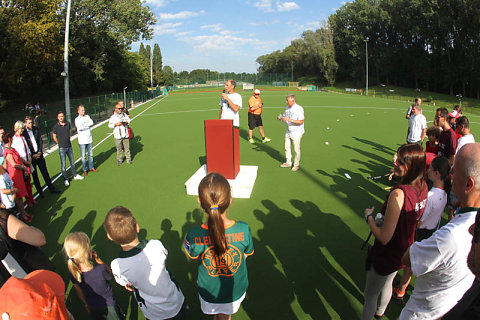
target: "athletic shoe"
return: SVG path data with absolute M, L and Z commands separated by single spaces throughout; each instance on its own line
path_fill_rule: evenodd
M 26 223 L 30 223 L 32 221 L 33 217 L 33 215 L 31 214 L 26 214 L 26 215 L 21 217 L 21 221 L 22 220 Z
M 134 163 L 130 160 L 127 160 L 128 165 L 129 164 L 130 164 Z
M 299 166 L 294 166 L 290 169 L 295 172 L 295 171 L 299 170 Z
M 255 143 L 253 139 L 254 138 L 251 138 L 247 141 L 252 144 Z
M 265 137 L 262 139 L 262 143 L 266 143 L 271 141 L 271 139 L 267 137 Z
M 84 171 L 83 174 L 85 176 L 87 176 L 88 172 L 86 171 Z
M 395 300 L 402 301 L 405 295 L 405 291 L 402 292 L 398 289 L 397 288 L 393 288 L 393 292 L 392 296 Z
M 293 165 L 288 163 L 284 163 L 280 165 L 280 167 L 285 168 L 287 168 L 288 166 L 288 168 L 292 166 Z
M 117 164 L 118 166 L 122 165 L 123 161 L 118 161 Z
M 78 174 L 74 176 L 74 180 L 83 180 L 84 179 L 80 174 L 79 176 Z
M 88 170 L 92 172 L 96 172 L 98 171 L 94 168 L 92 169 Z
M 375 314 L 374 317 L 376 320 L 382 320 L 383 318 L 382 319 L 383 315 L 379 315 Z
M 65 186 L 68 187 L 70 185 L 68 180 L 65 180 L 64 183 Z

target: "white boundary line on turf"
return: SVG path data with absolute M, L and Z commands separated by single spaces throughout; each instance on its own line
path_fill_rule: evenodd
M 132 118 L 132 121 L 154 106 L 158 103 L 164 100 L 167 96 L 164 96 L 147 108 Z M 112 133 L 110 133 L 103 139 L 94 146 L 93 146 L 92 150 L 93 150 L 102 143 L 113 135 L 113 131 Z M 51 154 L 55 151 L 58 150 L 58 146 L 55 146 L 45 152 L 45 157 L 46 157 Z M 109 120 L 108 118 L 92 127 L 92 129 L 94 129 L 108 122 Z M 62 178 L 62 173 L 61 173 L 55 177 L 52 181 L 52 183 L 56 182 L 61 176 Z M 154 100 L 155 98 L 138 105 L 131 109 L 136 109 L 144 104 Z M 77 139 L 77 135 L 73 135 L 75 136 L 71 137 L 71 141 Z M 46 190 L 48 186 L 46 184 L 43 188 L 42 186 L 42 192 Z M 74 162 L 74 164 L 77 164 L 81 159 L 81 157 Z M 34 199 L 38 198 L 39 194 L 38 195 L 38 191 L 34 197 Z M 64 170 L 68 171 L 71 167 L 71 165 Z M 67 161 L 67 159 L 64 160 Z

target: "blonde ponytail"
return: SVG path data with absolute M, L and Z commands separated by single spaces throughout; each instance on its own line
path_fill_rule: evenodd
M 63 248 L 65 253 L 67 257 L 67 266 L 69 271 L 77 282 L 82 282 L 82 277 L 81 266 L 91 268 L 92 266 L 91 260 L 92 256 L 92 251 L 89 238 L 85 233 L 81 232 L 75 232 L 71 233 L 65 238 Z

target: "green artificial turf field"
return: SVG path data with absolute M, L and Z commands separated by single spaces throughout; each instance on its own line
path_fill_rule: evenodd
M 242 165 L 258 165 L 258 176 L 250 199 L 235 199 L 227 212 L 230 218 L 247 222 L 251 226 L 256 253 L 247 260 L 250 284 L 245 301 L 234 319 L 357 319 L 361 315 L 365 276 L 364 263 L 365 253 L 359 248 L 370 231 L 364 221 L 364 207 L 375 205 L 378 209 L 387 193 L 385 180 L 371 181 L 365 177 L 382 175 L 390 171 L 392 154 L 405 140 L 408 123 L 404 116 L 409 103 L 395 100 L 318 92 L 295 92 L 298 102 L 305 110 L 305 134 L 302 140 L 301 170 L 295 172 L 278 166 L 284 161 L 284 124 L 275 119 L 284 110 L 287 91 L 263 91 L 261 96 L 265 105 L 263 116 L 265 134 L 273 140 L 265 145 L 261 143 L 258 130 L 253 131 L 257 144 L 248 144 L 247 103 L 251 91 L 242 92 L 240 157 Z M 204 319 L 199 306 L 196 284 L 196 263 L 188 260 L 182 249 L 185 233 L 193 226 L 200 224 L 204 218 L 195 197 L 186 195 L 184 183 L 205 161 L 203 120 L 218 118 L 220 91 L 173 94 L 150 101 L 131 111 L 132 125 L 136 136 L 130 143 L 134 163 L 117 166 L 113 136 L 105 123 L 94 130 L 94 161 L 98 172 L 89 174 L 83 181 L 72 181 L 70 187 L 64 187 L 61 179 L 55 183 L 61 194 L 52 196 L 48 191 L 31 212 L 35 214 L 33 224 L 45 232 L 48 241 L 44 249 L 53 260 L 67 284 L 67 304 L 78 320 L 86 318 L 86 314 L 68 278 L 64 255 L 61 251 L 63 240 L 70 231 L 83 231 L 89 236 L 100 257 L 108 263 L 117 256 L 120 248 L 107 239 L 103 226 L 104 217 L 112 206 L 123 205 L 132 210 L 141 229 L 139 238 L 161 239 L 169 252 L 167 267 L 176 278 L 191 308 L 192 319 Z M 113 284 L 117 298 L 131 319 L 144 319 L 132 297 L 123 288 Z M 58 176 L 60 169 L 58 150 L 46 158 L 51 176 Z M 396 319 L 403 305 L 392 302 L 387 310 L 385 319 Z M 434 107 L 423 105 L 428 122 L 433 119 Z M 472 134 L 478 133 L 475 122 L 479 116 L 471 116 Z M 80 155 L 77 142 L 73 140 L 75 159 Z M 81 164 L 77 162 L 77 171 L 81 173 Z

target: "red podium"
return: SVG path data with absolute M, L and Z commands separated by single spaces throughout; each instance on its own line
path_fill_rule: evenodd
M 239 143 L 239 128 L 235 128 L 233 125 L 233 120 L 204 120 L 205 134 L 205 143 L 207 163 L 207 173 L 214 172 L 220 173 L 228 179 L 235 179 L 240 170 Z

